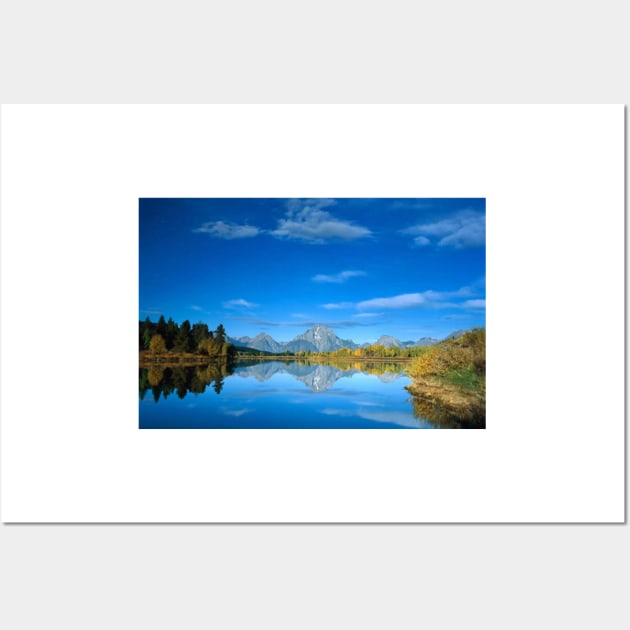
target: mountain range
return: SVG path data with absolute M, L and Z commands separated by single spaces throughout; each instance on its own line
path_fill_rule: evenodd
M 366 347 L 373 344 L 368 343 L 358 344 L 350 340 L 339 338 L 333 330 L 323 325 L 317 324 L 300 335 L 289 341 L 278 341 L 266 333 L 261 333 L 253 337 L 246 336 L 237 338 L 227 337 L 228 342 L 238 347 L 245 347 L 262 351 L 278 354 L 288 351 L 293 353 L 301 351 L 322 352 L 328 352 L 344 348 L 354 349 Z M 401 348 L 417 346 L 429 346 L 437 343 L 441 340 L 428 337 L 424 337 L 415 341 L 401 341 L 391 336 L 383 335 L 374 343 L 388 347 L 397 347 Z M 464 331 L 459 331 L 452 334 L 459 334 Z

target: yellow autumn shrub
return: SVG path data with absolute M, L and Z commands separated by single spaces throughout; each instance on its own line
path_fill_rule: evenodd
M 485 329 L 477 328 L 455 339 L 451 339 L 431 347 L 429 351 L 415 359 L 409 369 L 410 376 L 417 378 L 429 376 L 444 376 L 450 373 L 455 372 L 474 369 L 477 373 L 485 373 Z

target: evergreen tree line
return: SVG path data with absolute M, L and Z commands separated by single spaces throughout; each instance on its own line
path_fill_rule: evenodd
M 171 318 L 167 319 L 162 315 L 156 323 L 152 322 L 149 317 L 139 323 L 139 351 L 148 351 L 154 354 L 162 354 L 167 352 L 184 353 L 195 353 L 203 355 L 223 357 L 231 357 L 234 353 L 234 347 L 227 342 L 226 332 L 222 324 L 217 325 L 216 331 L 210 330 L 207 324 L 201 322 L 191 325 L 189 320 L 184 320 L 180 325 Z

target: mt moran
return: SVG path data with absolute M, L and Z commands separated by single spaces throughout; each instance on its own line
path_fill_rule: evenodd
M 279 342 L 266 333 L 261 333 L 252 338 L 247 336 L 238 338 L 227 337 L 228 342 L 238 347 L 246 347 L 257 350 L 278 354 L 288 351 L 293 353 L 301 351 L 322 352 L 328 352 L 344 348 L 355 349 L 372 345 L 368 343 L 358 344 L 352 341 L 339 338 L 333 330 L 323 325 L 317 324 L 292 340 L 285 342 Z M 438 343 L 438 339 L 425 337 L 415 341 L 402 341 L 390 336 L 382 336 L 374 343 L 389 347 L 397 346 L 401 348 L 415 346 L 428 346 Z

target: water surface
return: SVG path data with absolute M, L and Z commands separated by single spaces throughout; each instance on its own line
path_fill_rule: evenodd
M 231 366 L 219 363 L 195 367 L 173 366 L 154 366 L 140 370 L 140 428 L 426 428 L 434 428 L 430 421 L 415 416 L 410 394 L 404 387 L 410 383 L 401 363 L 352 363 L 326 364 L 301 361 L 240 361 Z

